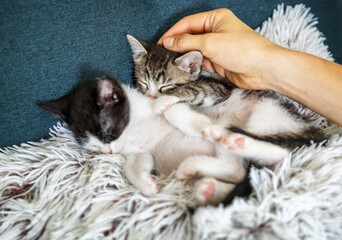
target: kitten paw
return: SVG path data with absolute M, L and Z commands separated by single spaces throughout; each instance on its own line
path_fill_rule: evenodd
M 211 126 L 204 128 L 201 132 L 203 137 L 211 141 L 220 141 L 227 135 L 227 131 L 223 126 L 219 125 L 211 125 Z
M 198 175 L 198 171 L 196 170 L 194 166 L 194 162 L 196 162 L 196 158 L 195 160 L 194 157 L 191 157 L 182 162 L 175 174 L 176 178 L 180 180 L 187 180 L 197 175 Z
M 213 180 L 209 178 L 204 178 L 202 179 L 196 183 L 195 188 L 196 188 L 195 193 L 196 198 L 200 203 L 205 204 L 211 202 L 215 194 L 216 189 L 215 188 L 215 184 Z
M 175 96 L 161 96 L 156 100 L 155 107 L 155 111 L 158 113 L 162 113 L 164 112 L 172 106 L 178 102 L 179 102 L 179 98 Z
M 145 177 L 141 179 L 141 189 L 140 189 L 142 193 L 146 196 L 152 196 L 158 193 L 159 189 L 157 183 L 156 185 L 155 181 L 152 176 L 148 175 L 150 176 L 145 176 Z
M 233 151 L 236 150 L 241 150 L 245 149 L 246 141 L 246 136 L 243 135 L 238 133 L 232 133 L 224 138 L 222 142 L 224 146 L 228 148 L 228 149 Z

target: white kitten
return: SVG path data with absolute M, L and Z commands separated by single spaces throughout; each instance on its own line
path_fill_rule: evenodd
M 41 103 L 40 106 L 56 114 L 66 122 L 77 140 L 83 147 L 92 151 L 123 154 L 127 160 L 124 169 L 127 179 L 145 195 L 155 195 L 159 190 L 151 174 L 153 167 L 159 173 L 168 175 L 174 171 L 177 178 L 184 180 L 190 179 L 194 176 L 202 177 L 194 183 L 196 197 L 200 203 L 217 203 L 223 200 L 239 182 L 245 178 L 244 157 L 254 157 L 257 162 L 269 165 L 281 160 L 289 151 L 276 145 L 271 144 L 240 133 L 232 133 L 224 128 L 220 123 L 224 119 L 229 119 L 234 123 L 247 113 L 242 112 L 232 117 L 228 109 L 237 104 L 233 102 L 219 104 L 211 110 L 207 109 L 201 113 L 193 111 L 188 105 L 181 103 L 175 104 L 167 98 L 151 99 L 112 78 L 103 78 L 88 83 L 82 84 L 65 96 L 59 99 Z M 270 119 L 270 126 L 276 126 Z M 238 95 L 233 99 L 240 99 Z

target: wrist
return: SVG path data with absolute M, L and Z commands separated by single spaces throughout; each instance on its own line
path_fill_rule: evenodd
M 265 89 L 269 89 L 275 91 L 296 101 L 325 117 L 339 124 L 342 124 L 342 79 L 342 66 L 333 62 L 305 53 L 291 50 L 279 47 L 275 50 L 269 52 L 267 58 L 270 60 L 264 63 L 265 68 L 263 72 L 263 80 L 265 84 Z
M 264 88 L 278 92 L 284 94 L 287 88 L 287 77 L 291 68 L 291 64 L 293 64 L 292 59 L 291 61 L 293 51 L 282 47 L 278 45 L 276 45 L 268 48 L 268 49 L 265 53 L 264 59 L 263 65 L 262 71 L 261 71 Z

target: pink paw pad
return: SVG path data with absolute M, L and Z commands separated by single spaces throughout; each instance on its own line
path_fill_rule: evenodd
M 221 141 L 225 133 L 225 129 L 223 127 L 214 125 L 202 130 L 201 133 L 203 137 L 210 140 L 217 141 L 217 142 Z
M 155 190 L 157 193 L 159 189 L 156 183 L 155 182 L 155 181 L 151 175 L 149 178 L 148 176 L 147 183 L 151 189 Z
M 201 133 L 204 138 L 208 138 L 209 136 L 209 135 L 206 131 L 202 130 Z
M 196 170 L 195 172 L 185 173 L 181 174 L 184 176 L 178 178 L 181 180 L 184 181 L 189 179 L 193 177 L 198 175 L 198 173 Z
M 163 109 L 160 110 L 163 112 L 164 112 L 170 108 L 170 107 L 174 105 L 172 104 L 168 104 L 164 105 Z
M 201 193 L 207 203 L 208 202 L 212 199 L 213 195 L 214 197 L 215 189 L 215 185 L 212 181 L 208 181 L 210 182 L 207 182 L 207 186 L 206 187 Z
M 236 133 L 234 133 L 228 136 L 223 140 L 223 144 L 227 146 L 229 150 L 245 149 L 245 137 L 243 135 Z
M 190 178 L 196 175 L 197 174 L 191 173 L 187 174 L 184 175 L 188 178 Z

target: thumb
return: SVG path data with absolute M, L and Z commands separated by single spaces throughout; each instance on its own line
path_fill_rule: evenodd
M 204 36 L 200 35 L 183 34 L 183 35 L 174 36 L 165 38 L 163 41 L 163 46 L 168 49 L 177 52 L 189 52 L 187 51 L 197 50 L 201 51 L 202 42 L 203 37 Z

